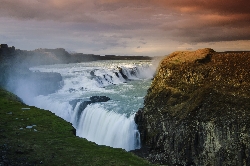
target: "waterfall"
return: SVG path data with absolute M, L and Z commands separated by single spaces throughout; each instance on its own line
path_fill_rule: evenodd
M 115 112 L 106 110 L 99 104 L 92 104 L 87 106 L 80 116 L 79 124 L 77 126 L 77 135 L 92 141 L 100 145 L 105 145 L 117 148 L 122 148 L 126 150 L 132 150 L 140 148 L 140 139 L 137 127 L 134 121 L 134 115 L 128 118 L 124 115 L 115 113 Z
M 32 71 L 49 72 L 56 72 L 61 74 L 63 79 L 62 88 L 55 93 L 47 96 L 37 96 L 26 104 L 37 106 L 36 107 L 49 110 L 58 116 L 70 122 L 76 129 L 76 135 L 87 139 L 101 145 L 105 145 L 117 148 L 121 148 L 128 151 L 140 148 L 140 135 L 137 129 L 137 126 L 134 121 L 134 116 L 138 109 L 143 106 L 143 98 L 146 94 L 147 89 L 150 85 L 155 69 L 151 67 L 151 62 L 131 61 L 122 62 L 116 61 L 103 61 L 99 62 L 93 62 L 74 64 L 62 64 L 42 66 L 31 68 Z M 110 98 L 110 101 L 104 102 L 91 102 L 90 99 L 93 96 L 106 96 Z

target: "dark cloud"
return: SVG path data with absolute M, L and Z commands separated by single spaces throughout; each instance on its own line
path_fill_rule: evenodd
M 95 50 L 106 50 L 126 48 L 126 52 L 129 48 L 136 49 L 138 45 L 143 46 L 139 50 L 151 51 L 157 48 L 165 51 L 165 48 L 174 49 L 172 43 L 182 43 L 194 44 L 216 42 L 246 40 L 250 40 L 250 9 L 249 11 L 250 1 L 246 0 L 220 0 L 211 0 L 209 1 L 201 0 L 122 0 L 26 0 L 1 0 L 0 7 L 0 18 L 16 20 L 16 24 L 23 22 L 22 26 L 16 27 L 9 23 L 0 25 L 0 36 L 7 36 L 8 39 L 16 35 L 18 37 L 26 34 L 25 38 L 32 39 L 39 37 L 45 38 L 43 41 L 49 40 L 51 36 L 59 45 L 66 42 L 59 41 L 62 39 L 71 41 L 67 43 L 75 43 L 79 42 L 88 47 L 88 51 Z M 9 36 L 3 33 L 9 29 L 7 26 L 12 26 Z M 31 23 L 24 27 L 25 22 Z M 69 44 L 69 46 L 73 46 L 77 45 Z M 169 48 L 165 46 L 170 44 Z
M 191 0 L 181 1 L 179 0 L 173 1 L 165 1 L 162 5 L 180 14 L 181 15 L 175 15 L 175 20 L 171 22 L 166 23 L 160 26 L 166 33 L 171 32 L 171 37 L 184 42 L 206 42 L 227 41 L 246 40 L 250 40 L 250 31 L 247 29 L 250 29 L 250 11 L 247 7 L 250 5 L 250 1 L 243 0 L 237 1 L 228 0 L 216 1 L 215 0 L 209 1 Z
M 93 21 L 93 19 L 85 13 L 85 9 L 87 9 L 89 5 L 89 4 L 84 1 L 74 0 L 75 1 L 55 0 L 24 0 L 20 1 L 12 0 L 2 0 L 1 3 L 0 8 L 0 12 L 1 16 L 10 17 L 12 17 L 18 19 L 27 19 L 44 20 L 65 21 L 73 22 L 78 21 L 78 22 L 85 21 Z
M 177 40 L 183 42 L 206 42 L 227 41 L 246 40 L 250 40 L 250 12 L 249 8 L 250 4 L 250 1 L 244 0 L 237 1 L 229 0 L 224 0 L 220 1 L 214 0 L 209 1 L 193 0 L 169 0 L 167 1 L 153 0 L 147 2 L 153 7 L 157 7 L 156 9 L 159 13 L 155 15 L 153 19 L 148 18 L 149 22 L 163 28 L 168 36 L 174 40 Z M 142 1 L 137 1 L 137 7 L 138 6 L 142 6 L 144 5 L 138 5 L 138 3 L 144 4 Z M 155 14 L 154 11 L 150 11 L 149 14 Z M 118 3 L 118 1 L 113 1 L 113 3 Z M 131 4 L 131 1 L 127 2 L 127 4 Z
M 250 13 L 249 9 L 250 1 L 246 0 L 236 0 L 238 1 L 232 0 L 219 0 L 221 1 L 215 0 L 211 0 L 207 1 L 203 0 L 184 0 L 186 1 L 180 0 L 170 0 L 166 1 L 160 0 L 151 0 L 156 4 L 161 5 L 167 8 L 170 8 L 179 12 L 186 13 L 200 14 L 209 13 L 219 13 L 223 14 L 242 13 L 248 14 Z

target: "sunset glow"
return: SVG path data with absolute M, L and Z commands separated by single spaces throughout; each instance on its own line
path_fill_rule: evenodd
M 69 51 L 98 54 L 134 55 L 157 56 L 168 54 L 181 48 L 194 50 L 200 48 L 211 47 L 216 51 L 239 50 L 250 50 L 249 44 L 250 40 L 250 11 L 248 8 L 250 5 L 250 1 L 242 0 L 239 1 L 227 0 L 218 1 L 214 0 L 210 1 L 190 0 L 185 1 L 177 0 L 164 1 L 160 0 L 139 1 L 125 0 L 74 0 L 70 1 L 62 0 L 31 0 L 1 0 L 0 11 L 0 37 L 1 43 L 5 43 L 21 49 L 32 50 L 38 48 L 55 48 L 62 47 Z M 181 46 L 189 46 L 186 48 Z

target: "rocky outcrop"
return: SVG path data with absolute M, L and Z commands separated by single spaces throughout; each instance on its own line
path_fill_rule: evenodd
M 92 96 L 88 99 L 90 100 L 84 101 L 81 99 L 75 99 L 69 102 L 69 104 L 71 104 L 73 108 L 73 110 L 76 106 L 78 102 L 82 102 L 79 106 L 79 110 L 84 110 L 87 106 L 87 105 L 98 102 L 106 102 L 110 100 L 110 98 L 106 96 Z
M 173 165 L 250 165 L 250 66 L 250 52 L 226 52 L 220 53 L 210 49 L 202 49 L 195 51 L 174 52 L 161 61 L 160 65 L 150 88 L 145 98 L 144 107 L 138 111 L 135 117 L 141 136 L 142 145 L 143 149 L 149 149 L 147 158 L 152 162 Z
M 30 91 L 33 91 L 33 93 L 35 96 L 40 95 L 47 95 L 53 93 L 54 93 L 61 88 L 62 78 L 61 74 L 57 73 L 52 73 L 34 72 L 30 72 L 30 73 L 27 77 L 28 86 L 29 85 L 31 85 L 31 87 L 29 87 Z
M 60 63 L 64 60 L 61 59 L 66 59 L 70 55 L 63 49 L 51 49 L 31 51 L 27 51 L 15 50 L 15 47 L 10 47 L 6 44 L 1 44 L 0 51 L 0 87 L 8 90 L 14 93 L 22 98 L 25 97 L 32 98 L 38 95 L 45 95 L 56 92 L 60 88 L 60 84 L 62 80 L 62 76 L 58 73 L 53 73 L 33 72 L 29 70 L 29 67 L 38 65 L 47 64 L 51 64 Z M 49 51 L 52 55 L 53 52 L 53 56 L 50 56 Z
M 77 124 L 78 124 L 80 116 L 87 106 L 93 103 L 102 102 L 106 102 L 112 99 L 108 98 L 110 97 L 104 96 L 92 96 L 88 99 L 90 100 L 83 101 L 82 99 L 75 99 L 69 102 L 73 108 L 74 111 L 76 111 L 76 118 Z M 77 103 L 78 103 L 80 102 L 79 106 L 78 106 L 77 110 L 75 110 L 76 108 Z
M 22 68 L 14 66 L 9 65 L 1 68 L 2 65 L 0 65 L 1 72 L 0 81 L 0 87 L 2 87 L 21 97 L 23 97 L 27 95 L 29 95 L 29 97 L 32 97 L 40 95 L 46 95 L 55 92 L 61 88 L 62 76 L 58 73 L 49 73 L 37 72 L 33 72 L 26 68 Z

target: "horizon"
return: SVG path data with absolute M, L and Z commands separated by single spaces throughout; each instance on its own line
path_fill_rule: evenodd
M 16 49 L 14 50 L 29 51 L 36 51 L 41 49 L 42 50 L 46 49 L 50 50 L 63 49 L 71 55 L 78 54 L 88 55 L 101 56 L 101 57 L 104 56 L 126 56 L 124 57 L 128 56 L 137 57 L 135 56 L 146 57 L 152 58 L 157 57 L 162 57 L 170 55 L 172 53 L 177 52 L 175 51 L 174 51 L 168 54 L 164 55 L 154 56 L 138 55 L 122 55 L 106 54 L 101 54 L 85 53 L 81 52 L 69 51 L 64 48 L 60 47 L 56 48 L 36 48 L 32 50 L 25 50 L 18 48 L 17 48 L 14 46 L 12 46 L 8 44 L 4 43 L 0 43 L 0 46 L 3 45 L 7 45 L 9 49 L 14 47 Z M 233 52 L 250 52 L 250 50 L 229 50 L 219 51 L 213 50 L 216 52 L 228 53 Z M 207 49 L 205 48 L 199 48 L 195 50 L 188 50 L 190 49 L 184 50 L 176 50 L 179 51 L 195 51 L 199 49 Z M 210 48 L 208 49 L 212 49 L 214 48 Z M 1 50 L 1 47 L 0 48 Z
M 33 50 L 41 48 L 55 49 L 56 48 L 63 48 L 69 52 L 73 52 L 100 55 L 141 56 L 162 56 L 167 55 L 175 51 L 196 50 L 202 48 L 211 48 L 218 52 L 231 51 L 250 51 L 250 12 L 248 8 L 250 2 L 243 0 L 238 1 L 228 0 L 217 1 L 215 0 L 210 1 L 190 0 L 185 1 L 175 0 L 166 1 L 158 0 L 150 0 L 146 2 L 142 0 L 135 1 L 127 0 L 75 0 L 71 1 L 61 0 L 39 0 L 35 1 L 25 0 L 20 1 L 14 0 L 2 0 L 0 8 L 0 39 L 1 43 L 6 43 L 10 46 L 14 46 L 19 49 L 24 50 Z

